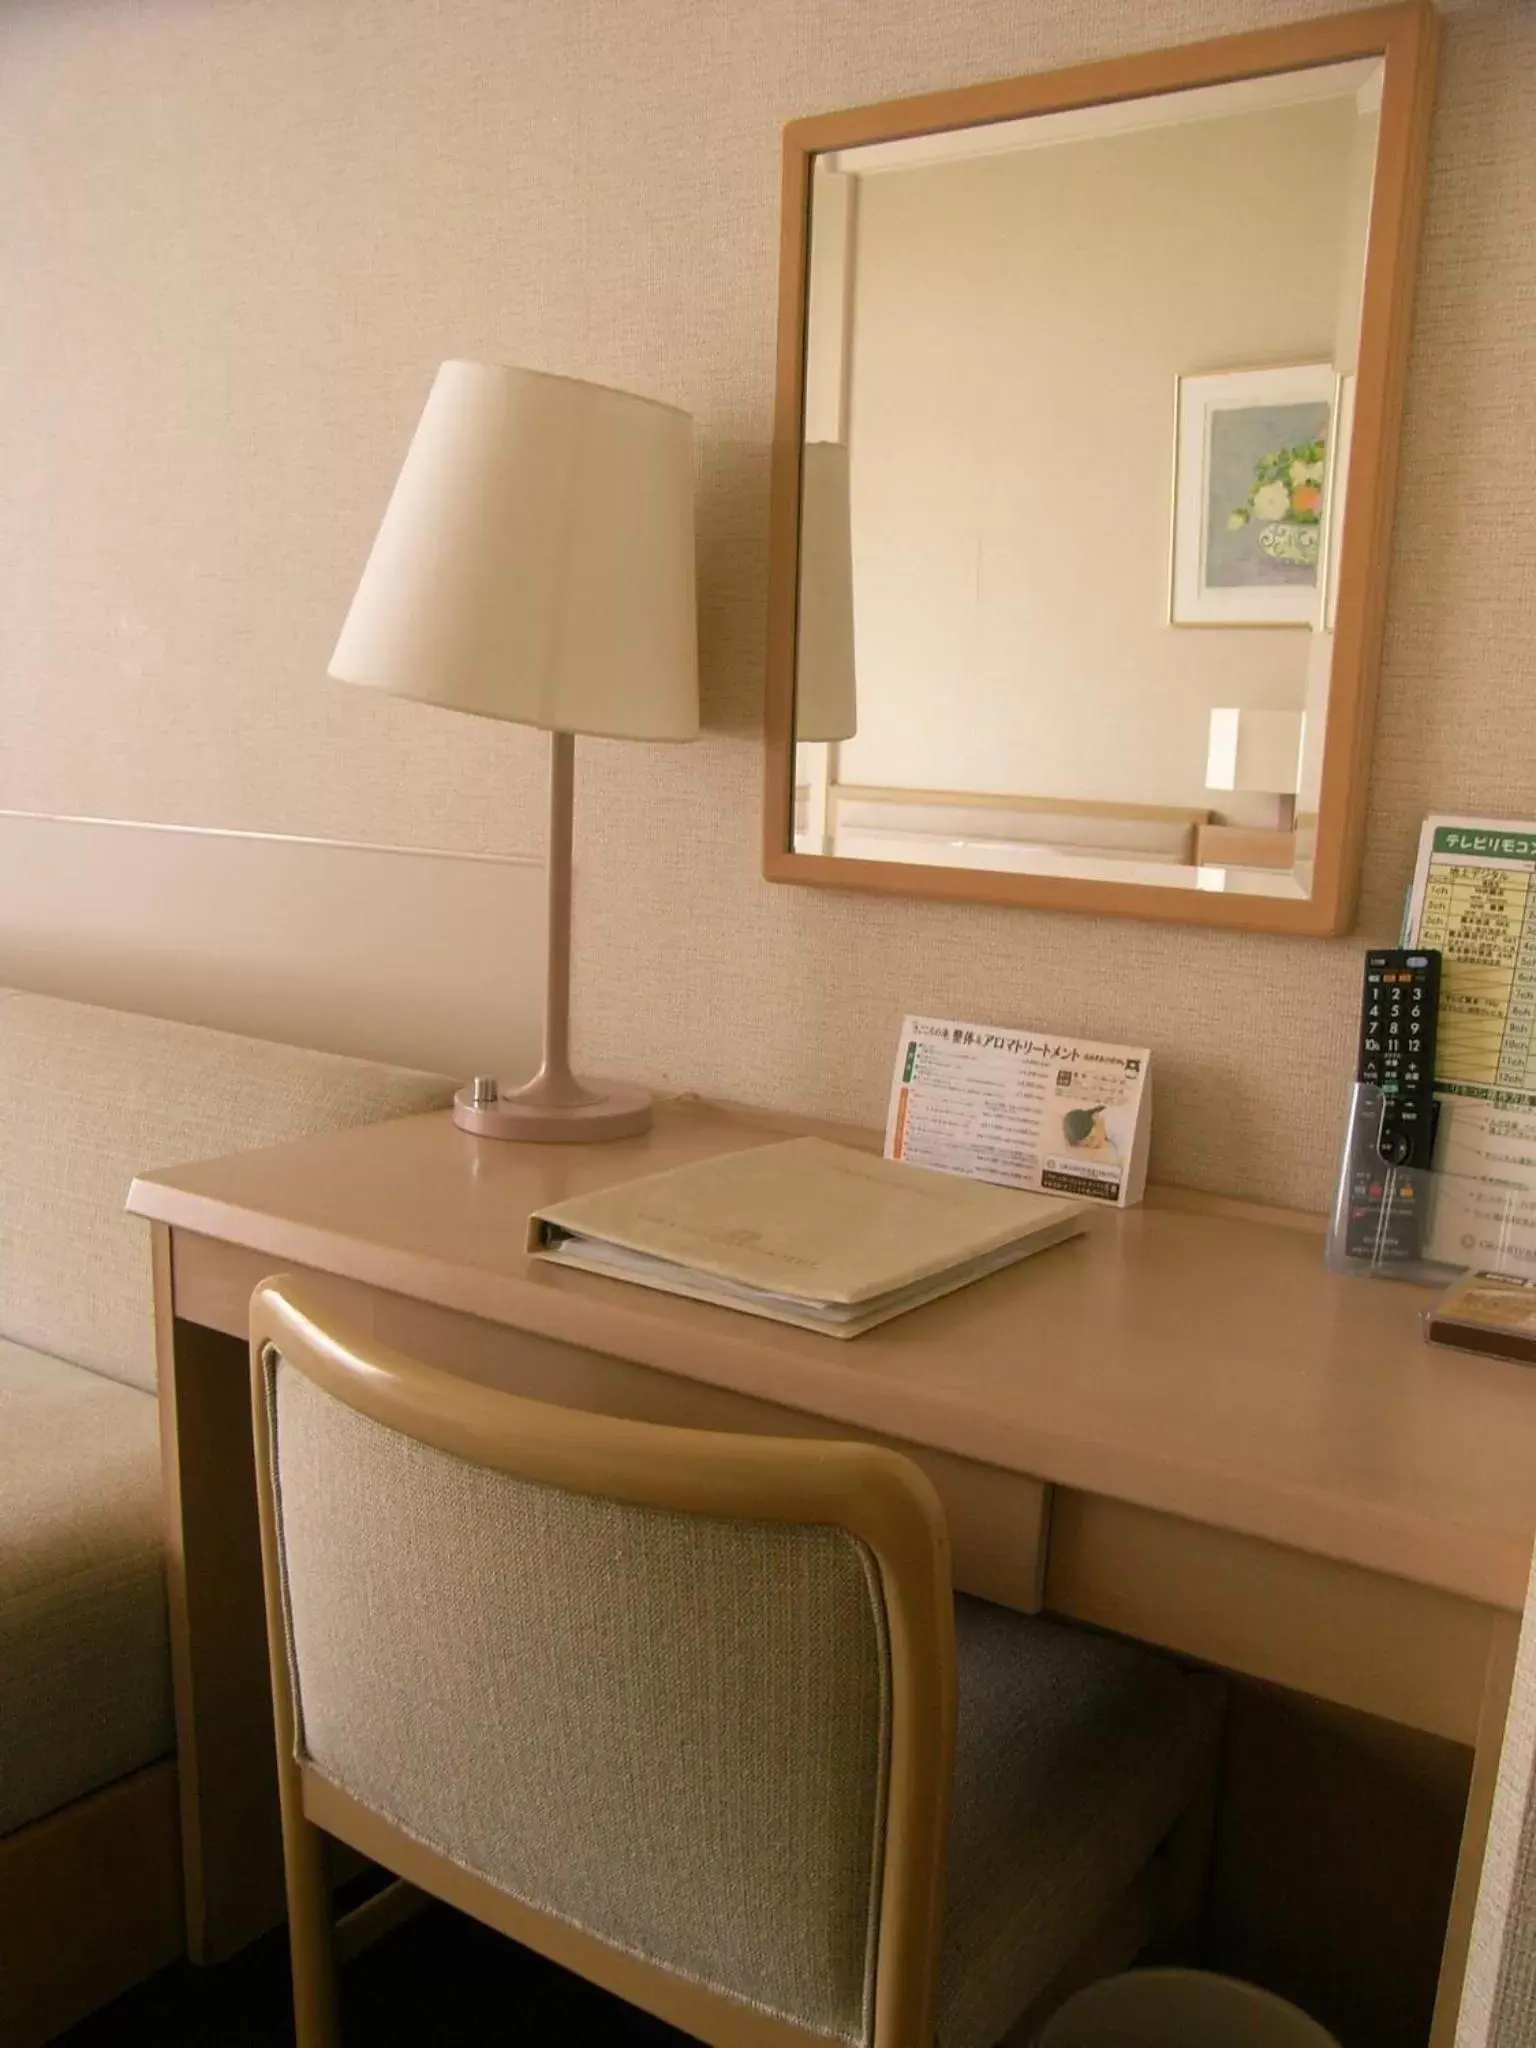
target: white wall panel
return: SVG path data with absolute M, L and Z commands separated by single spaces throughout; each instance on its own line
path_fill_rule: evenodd
M 542 864 L 524 859 L 480 859 L 225 834 L 181 832 L 0 814 L 0 983 L 451 1074 L 501 1070 L 516 1076 L 536 1065 L 542 993 Z

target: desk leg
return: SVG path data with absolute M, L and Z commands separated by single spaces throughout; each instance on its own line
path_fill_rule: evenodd
M 1431 2032 L 1430 2048 L 1453 2048 L 1479 1886 L 1514 1675 L 1521 1623 L 1518 1615 L 1500 1613 L 1493 1626 L 1474 1754 L 1474 1763 Z
M 219 1962 L 277 1923 L 283 1916 L 282 1857 L 255 1489 L 247 1348 L 237 1338 L 175 1317 L 169 1230 L 156 1224 L 153 1253 L 169 1606 L 177 1728 L 188 1952 L 199 1963 Z

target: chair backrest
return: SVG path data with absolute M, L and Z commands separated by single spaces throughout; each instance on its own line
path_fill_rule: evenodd
M 1456 2036 L 1456 2048 L 1528 2048 L 1536 2038 L 1536 1572 L 1534 1568 L 1519 1646 Z
M 678 1980 L 814 2036 L 883 2048 L 930 2040 L 953 1754 L 955 1677 L 951 1575 L 942 1507 L 912 1462 L 872 1445 L 731 1436 L 666 1428 L 550 1406 L 463 1380 L 338 1331 L 298 1283 L 282 1280 L 260 1289 L 253 1304 L 253 1383 L 276 1683 L 300 1765 L 504 1894 Z
M 19 991 L 0 990 L 0 1337 L 147 1390 L 156 1387 L 151 1269 L 145 1224 L 123 1211 L 134 1175 L 443 1106 L 452 1100 L 453 1084 L 433 1075 Z

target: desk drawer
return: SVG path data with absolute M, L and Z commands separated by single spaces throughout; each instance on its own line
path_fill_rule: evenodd
M 1475 1741 L 1497 1611 L 1441 1590 L 1125 1503 L 1062 1488 L 1056 1499 L 1047 1596 L 1050 1611 L 1469 1746 Z
M 957 1588 L 1030 1613 L 1042 1606 L 1051 1488 L 1042 1481 L 960 1456 L 883 1437 L 805 1411 L 769 1403 L 695 1380 L 317 1272 L 304 1275 L 351 1325 L 413 1356 L 477 1380 L 555 1404 L 673 1426 L 789 1436 L 855 1437 L 888 1443 L 913 1459 L 930 1478 L 944 1503 L 949 1522 Z M 251 1291 L 275 1269 L 269 1256 L 177 1231 L 173 1240 L 175 1314 L 184 1319 L 243 1336 Z

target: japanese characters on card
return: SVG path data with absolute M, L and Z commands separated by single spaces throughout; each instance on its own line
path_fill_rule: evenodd
M 1009 1186 L 1130 1206 L 1142 1198 L 1150 1133 L 1150 1051 L 1066 1038 L 1045 1033 L 910 1016 L 903 1023 L 890 1095 L 885 1140 L 886 1157 Z

